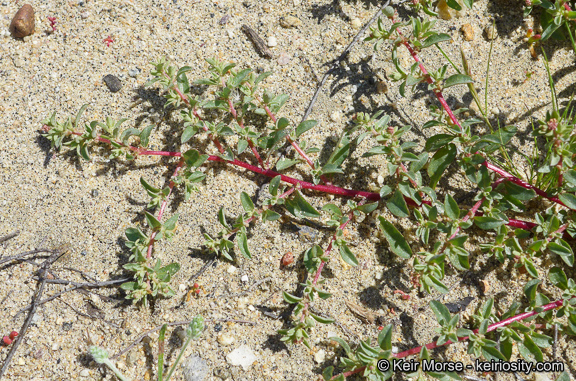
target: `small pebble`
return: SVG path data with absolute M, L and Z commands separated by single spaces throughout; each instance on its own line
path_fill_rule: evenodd
M 232 335 L 224 333 L 218 335 L 217 342 L 223 346 L 228 346 L 232 344 L 235 340 L 235 339 Z
M 97 197 L 99 194 L 99 192 L 95 189 L 91 191 L 91 195 L 94 197 Z
M 277 61 L 279 65 L 285 65 L 289 63 L 290 61 L 290 57 L 287 53 L 283 52 L 282 52 L 279 57 Z
M 90 376 L 89 370 L 87 369 L 83 369 L 80 373 L 80 377 L 84 377 L 85 378 Z
M 362 26 L 362 22 L 357 18 L 355 18 L 351 20 L 351 26 L 355 29 L 360 29 Z
M 314 359 L 316 363 L 320 364 L 324 362 L 325 361 L 326 353 L 324 349 L 322 349 L 320 350 L 314 354 Z
M 382 94 L 387 92 L 388 88 L 386 82 L 382 80 L 376 82 L 376 87 L 377 93 Z
M 221 25 L 225 25 L 228 21 L 230 19 L 230 15 L 225 15 L 220 19 L 219 24 Z
M 22 38 L 30 35 L 34 33 L 35 29 L 35 20 L 34 11 L 33 7 L 29 4 L 24 4 L 17 12 L 11 22 L 9 29 L 13 36 L 18 38 Z
M 248 282 L 249 279 L 247 275 L 243 275 L 241 278 L 241 281 L 244 282 Z
M 384 181 L 384 177 L 382 175 L 378 175 L 377 180 L 377 181 L 379 185 L 383 185 Z
M 181 365 L 183 369 L 184 379 L 187 381 L 203 381 L 206 377 L 208 373 L 209 369 L 206 361 L 199 357 L 194 355 L 190 355 Z
M 490 24 L 486 26 L 484 30 L 485 36 L 488 40 L 494 40 L 497 36 L 497 32 L 496 27 L 492 24 Z
M 140 74 L 141 70 L 142 69 L 137 68 L 133 68 L 128 71 L 128 75 L 133 78 L 135 78 Z
M 480 283 L 480 287 L 483 294 L 487 294 L 490 291 L 491 287 L 488 281 L 486 280 L 481 280 Z
M 23 366 L 26 364 L 24 359 L 23 358 L 19 358 L 18 361 L 18 365 Z
M 122 84 L 119 78 L 113 75 L 109 74 L 103 78 L 103 80 L 111 92 L 117 92 L 122 88 Z
M 184 284 L 179 284 L 179 288 L 178 286 L 180 292 L 182 292 L 186 291 L 186 285 Z
M 280 25 L 285 28 L 295 28 L 299 27 L 302 23 L 302 21 L 296 17 L 291 15 L 286 15 L 288 16 L 281 17 L 280 20 Z
M 253 363 L 257 360 L 257 356 L 253 352 L 247 345 L 243 345 L 233 351 L 226 356 L 227 361 L 230 365 L 237 366 L 241 366 L 246 372 Z
M 89 17 L 90 13 L 87 11 L 85 11 L 80 14 L 80 15 L 82 19 L 87 19 Z
M 53 351 L 57 351 L 59 349 L 59 345 L 58 343 L 54 343 L 51 348 Z
M 277 40 L 274 36 L 270 36 L 272 37 L 269 37 L 267 43 L 268 47 L 273 47 L 277 46 Z
M 215 332 L 219 332 L 221 331 L 223 327 L 222 328 L 222 324 L 218 323 L 214 326 L 214 330 Z
M 339 122 L 341 119 L 341 115 L 339 111 L 334 111 L 330 116 L 330 120 L 334 122 Z
M 470 41 L 474 40 L 474 31 L 472 26 L 468 23 L 463 25 L 462 24 L 461 31 L 463 35 L 465 41 Z
M 231 266 L 228 267 L 227 272 L 230 274 L 232 274 L 236 272 L 237 268 L 231 265 Z
M 231 372 L 226 368 L 224 367 L 214 368 L 214 376 L 223 380 L 226 380 L 231 378 L 232 376 Z

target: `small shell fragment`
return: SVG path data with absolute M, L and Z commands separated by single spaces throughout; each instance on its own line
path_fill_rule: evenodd
M 280 20 L 280 25 L 284 28 L 295 28 L 299 27 L 302 23 L 302 21 L 296 17 L 291 15 L 286 15 L 288 16 L 281 17 Z
M 465 41 L 470 41 L 474 40 L 474 31 L 472 26 L 468 23 L 463 25 L 462 24 L 461 31 L 463 35 Z
M 22 38 L 30 35 L 34 33 L 35 29 L 35 20 L 34 11 L 33 7 L 29 4 L 24 4 L 18 11 L 15 15 L 10 24 L 9 29 L 13 36 L 18 38 Z

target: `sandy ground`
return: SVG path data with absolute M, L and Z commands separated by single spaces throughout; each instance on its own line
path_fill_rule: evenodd
M 297 124 L 330 60 L 335 59 L 377 9 L 377 2 L 316 0 L 264 1 L 201 0 L 142 1 L 30 1 L 36 11 L 36 33 L 24 40 L 11 37 L 7 31 L 10 20 L 23 3 L 7 0 L 0 4 L 0 236 L 20 229 L 21 234 L 0 246 L 0 256 L 12 255 L 35 248 L 69 246 L 68 254 L 53 266 L 58 277 L 83 282 L 81 275 L 66 268 L 78 269 L 100 281 L 125 276 L 121 267 L 129 255 L 122 242 L 125 228 L 143 223 L 143 212 L 148 199 L 138 180 L 142 176 L 157 186 L 163 186 L 174 169 L 175 161 L 144 157 L 133 163 L 110 161 L 96 151 L 89 163 L 69 153 L 53 155 L 46 140 L 40 137 L 41 121 L 55 111 L 62 119 L 88 103 L 85 120 L 127 117 L 126 127 L 141 127 L 164 119 L 150 141 L 154 149 L 178 150 L 177 115 L 164 114 L 159 89 L 142 87 L 149 77 L 150 61 L 164 55 L 178 65 L 191 65 L 190 80 L 207 75 L 206 57 L 275 72 L 265 83 L 269 91 L 291 95 L 281 114 Z M 213 164 L 207 166 L 207 179 L 193 199 L 185 203 L 179 194 L 167 213 L 180 212 L 180 223 L 173 242 L 158 244 L 155 255 L 165 263 L 178 260 L 182 268 L 173 281 L 177 296 L 158 301 L 148 309 L 126 303 L 116 289 L 100 289 L 97 294 L 70 292 L 40 308 L 4 379 L 11 380 L 98 380 L 115 378 L 88 358 L 87 347 L 93 343 L 115 353 L 129 345 L 140 334 L 163 323 L 187 320 L 198 314 L 210 319 L 243 319 L 255 324 L 209 323 L 202 337 L 189 348 L 185 356 L 196 354 L 207 362 L 209 380 L 315 380 L 326 366 L 337 364 L 342 352 L 327 339 L 335 335 L 354 341 L 377 337 L 377 325 L 363 323 L 349 312 L 344 301 L 359 303 L 395 326 L 394 344 L 400 351 L 432 341 L 436 324 L 427 303 L 432 297 L 450 303 L 468 296 L 475 297 L 467 312 L 489 297 L 495 297 L 498 310 L 504 310 L 515 300 L 522 300 L 522 287 L 530 278 L 482 256 L 474 245 L 482 234 L 472 240 L 472 269 L 464 274 L 451 272 L 446 280 L 453 290 L 446 296 L 410 293 L 409 271 L 404 262 L 391 254 L 377 232 L 374 218 L 349 227 L 353 250 L 361 264 L 351 269 L 336 259 L 328 265 L 326 289 L 334 294 L 328 301 L 314 303 L 316 309 L 334 317 L 341 325 L 322 326 L 312 331 L 312 347 L 282 345 L 276 330 L 287 327 L 285 322 L 265 316 L 262 311 L 278 314 L 286 309 L 281 291 L 294 292 L 302 272 L 301 255 L 314 242 L 326 247 L 330 233 L 320 230 L 308 234 L 292 219 L 252 227 L 250 241 L 254 260 L 218 261 L 195 280 L 204 288 L 201 297 L 187 301 L 188 279 L 212 258 L 202 248 L 204 232 L 218 233 L 217 212 L 223 205 L 232 217 L 241 211 L 239 192 L 254 195 L 262 179 L 244 171 Z M 443 45 L 451 58 L 458 62 L 460 46 L 470 61 L 481 97 L 485 92 L 484 81 L 490 43 L 482 31 L 495 19 L 498 36 L 494 43 L 489 96 L 491 118 L 502 125 L 515 123 L 523 133 L 514 142 L 516 150 L 530 150 L 530 118 L 542 117 L 550 102 L 543 60 L 534 61 L 522 40 L 532 20 L 523 21 L 521 1 L 481 1 L 459 18 L 438 22 L 438 29 L 451 35 L 454 41 Z M 360 43 L 325 87 L 310 117 L 321 123 L 307 138 L 314 145 L 328 149 L 356 112 L 386 110 L 397 124 L 412 124 L 410 139 L 422 143 L 431 132 L 420 129 L 427 118 L 426 106 L 435 102 L 423 87 L 401 99 L 396 85 L 386 79 L 392 68 L 387 49 L 376 54 L 368 43 Z M 27 314 L 15 314 L 30 302 L 37 285 L 33 263 L 0 267 L 0 336 L 21 328 Z M 371 146 L 366 140 L 347 164 L 347 175 L 336 177 L 337 185 L 377 191 L 377 176 L 386 174 L 381 162 L 360 157 Z M 572 95 L 574 54 L 567 45 L 546 44 L 559 95 L 565 99 Z M 151 367 L 157 335 L 147 345 L 140 344 L 118 361 L 118 366 L 132 380 L 155 378 Z M 266 39 L 276 37 L 272 60 L 260 57 L 240 29 L 246 23 Z M 247 370 L 228 364 L 225 356 L 245 343 L 259 358 Z M 560 339 L 558 357 L 572 373 L 576 368 L 574 341 Z M 437 352 L 438 358 L 472 361 L 461 344 Z M 446 92 L 451 106 L 468 106 L 471 99 L 462 86 Z M 460 177 L 445 178 L 442 185 L 470 203 Z M 101 80 L 109 73 L 120 78 L 123 88 L 113 94 Z M 422 53 L 427 67 L 437 67 L 444 60 L 436 50 Z M 298 258 L 294 266 L 280 270 L 279 259 L 290 250 Z M 289 30 L 280 26 L 280 18 L 290 14 L 298 18 L 302 24 Z M 179 336 L 170 330 L 169 363 L 176 357 Z M 464 41 L 459 28 L 468 22 L 474 30 L 474 40 Z M 306 195 L 315 207 L 321 207 L 327 199 L 310 192 Z M 385 95 L 377 92 L 376 82 L 383 79 L 390 89 Z M 398 288 L 412 294 L 406 302 L 392 292 Z M 48 285 L 46 297 L 63 290 L 64 286 Z M 47 17 L 57 17 L 56 31 L 51 34 Z M 491 287 L 484 297 L 479 282 L 485 279 Z M 242 296 L 236 296 L 264 278 L 270 278 Z M 546 281 L 543 287 L 551 298 L 557 296 Z M 403 65 L 412 65 L 408 53 L 400 56 Z M 495 379 L 510 379 L 512 375 L 496 374 Z M 0 348 L 0 359 L 4 359 L 8 348 Z M 527 82 L 525 71 L 535 72 Z M 293 173 L 308 178 L 304 171 Z M 184 379 L 179 370 L 175 379 Z

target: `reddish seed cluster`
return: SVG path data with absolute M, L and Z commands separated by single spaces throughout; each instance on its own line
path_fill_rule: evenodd
M 396 290 L 392 293 L 396 294 L 400 294 L 401 299 L 406 300 L 410 299 L 410 295 L 401 290 Z
M 103 40 L 106 44 L 108 48 L 114 41 L 114 39 L 110 36 L 109 36 Z
M 18 336 L 18 332 L 14 331 L 13 331 L 8 335 L 10 336 L 4 336 L 2 340 L 2 344 L 5 346 L 8 346 L 12 344 L 14 339 Z
M 56 30 L 56 26 L 57 20 L 56 22 L 56 17 L 48 17 L 48 19 L 50 23 L 50 27 L 52 28 L 52 32 L 55 32 Z

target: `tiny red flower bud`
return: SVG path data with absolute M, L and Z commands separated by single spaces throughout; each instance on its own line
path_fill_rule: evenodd
M 198 283 L 194 283 L 193 287 L 194 289 L 198 289 L 199 287 Z
M 12 344 L 12 338 L 11 340 L 8 336 L 4 336 L 2 340 L 3 344 L 7 346 Z
M 380 326 L 376 329 L 378 329 L 378 331 L 382 331 L 384 327 L 382 326 Z
M 10 339 L 14 340 L 14 337 L 15 339 L 18 335 L 18 332 L 14 331 L 12 331 L 9 336 Z

